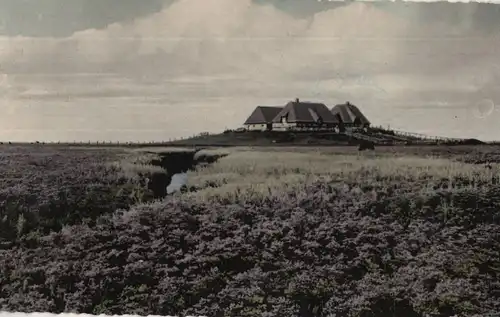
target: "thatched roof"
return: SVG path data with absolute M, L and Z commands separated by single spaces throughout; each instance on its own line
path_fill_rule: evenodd
M 271 123 L 274 118 L 283 108 L 283 107 L 260 106 L 258 106 L 252 113 L 245 122 L 244 124 L 246 125 L 251 124 L 264 124 Z
M 325 104 L 321 103 L 303 102 L 297 100 L 288 103 L 275 117 L 273 120 L 274 123 L 280 123 L 282 117 L 287 117 L 287 122 L 294 123 L 317 123 L 319 119 L 324 123 L 337 124 L 339 123 L 338 119 L 331 113 Z
M 370 121 L 365 117 L 358 107 L 348 102 L 344 104 L 339 104 L 335 106 L 331 109 L 331 113 L 338 118 L 344 123 L 349 124 L 354 124 L 356 120 L 362 125 L 369 125 Z

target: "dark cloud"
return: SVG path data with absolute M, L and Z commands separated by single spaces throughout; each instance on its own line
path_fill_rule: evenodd
M 467 29 L 482 32 L 500 32 L 500 5 L 491 3 L 479 3 L 475 2 L 463 3 L 441 2 L 428 3 L 420 2 L 398 2 L 394 3 L 388 2 L 381 2 L 374 5 L 378 7 L 396 13 L 400 16 L 418 23 L 437 23 L 445 25 L 453 25 Z
M 30 0 L 1 0 L 0 5 L 0 35 L 47 36 L 68 36 L 77 31 L 94 28 L 99 29 L 116 22 L 122 23 L 160 11 L 163 7 L 171 5 L 175 0 Z M 473 30 L 489 33 L 493 32 L 500 33 L 500 5 L 488 3 L 453 3 L 443 2 L 429 3 L 380 1 L 372 5 L 418 23 L 436 23 L 451 24 Z M 252 0 L 258 4 L 269 4 L 296 17 L 310 17 L 319 12 L 345 6 L 353 1 L 346 2 L 309 0 Z
M 116 22 L 122 23 L 160 11 L 162 7 L 170 4 L 175 0 L 51 0 L 1 0 L 0 5 L 0 34 L 13 36 L 17 35 L 30 36 L 68 36 L 77 31 L 93 28 L 99 29 Z
M 351 2 L 343 2 L 323 0 L 324 1 L 316 0 L 253 0 L 254 3 L 259 4 L 267 4 L 272 5 L 278 8 L 295 16 L 300 17 L 306 17 L 322 11 L 340 7 L 345 6 Z
M 492 3 L 480 3 L 474 2 L 464 3 L 440 2 L 428 3 L 430 2 L 376 1 L 371 3 L 376 7 L 396 14 L 410 21 L 420 23 L 438 23 L 461 26 L 474 30 L 500 33 L 500 5 Z M 319 12 L 349 5 L 353 1 L 338 2 L 340 1 L 316 0 L 254 0 L 255 3 L 262 4 L 269 4 L 274 6 L 297 17 L 305 17 L 313 15 Z

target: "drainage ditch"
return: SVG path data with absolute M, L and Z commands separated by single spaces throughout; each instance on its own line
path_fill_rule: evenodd
M 216 162 L 221 158 L 227 156 L 227 154 L 219 154 L 203 153 L 201 148 L 200 150 L 167 152 L 147 152 L 147 153 L 159 155 L 159 159 L 152 160 L 151 164 L 163 168 L 168 173 L 154 173 L 151 177 L 148 184 L 148 188 L 153 192 L 154 198 L 163 198 L 170 194 L 179 191 L 188 190 L 186 187 L 187 179 L 187 172 L 194 169 L 198 166 L 205 166 Z

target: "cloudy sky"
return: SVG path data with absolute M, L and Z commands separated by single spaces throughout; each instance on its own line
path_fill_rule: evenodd
M 239 127 L 256 105 L 282 105 L 298 96 L 301 100 L 321 101 L 330 106 L 348 100 L 358 105 L 374 124 L 435 135 L 476 137 L 487 140 L 500 139 L 500 59 L 500 5 L 483 3 L 340 2 L 309 0 L 1 0 L 0 5 L 0 140 L 94 140 L 135 141 L 166 140 L 205 131 L 216 132 L 228 127 Z

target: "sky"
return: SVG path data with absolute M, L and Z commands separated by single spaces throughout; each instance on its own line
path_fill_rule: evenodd
M 357 105 L 374 124 L 401 130 L 450 137 L 471 137 L 489 140 L 500 140 L 500 58 L 500 5 L 488 3 L 356 2 L 303 0 L 1 0 L 0 8 L 0 141 L 159 141 L 240 127 L 257 105 L 283 105 L 294 99 L 322 102 L 330 107 L 348 101 Z

